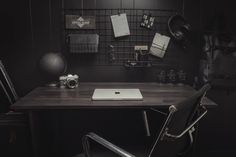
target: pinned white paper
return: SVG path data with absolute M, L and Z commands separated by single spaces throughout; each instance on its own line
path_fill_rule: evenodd
M 111 20 L 113 28 L 115 38 L 116 37 L 118 37 L 130 35 L 130 32 L 127 18 L 126 13 L 124 13 L 117 15 L 113 15 L 111 16 Z

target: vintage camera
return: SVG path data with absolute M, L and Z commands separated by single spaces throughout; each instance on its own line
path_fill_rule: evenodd
M 68 88 L 72 89 L 78 87 L 78 77 L 79 79 L 78 75 L 74 74 L 76 75 L 67 74 L 69 75 L 60 76 L 59 78 L 60 84 L 60 88 Z

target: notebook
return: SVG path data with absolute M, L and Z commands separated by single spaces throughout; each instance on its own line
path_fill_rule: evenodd
M 92 100 L 143 100 L 143 97 L 139 89 L 95 89 L 93 94 L 92 96 Z
M 164 57 L 164 55 L 166 52 L 170 39 L 170 37 L 156 33 L 153 39 L 153 41 L 150 49 L 150 53 L 155 56 L 162 58 Z

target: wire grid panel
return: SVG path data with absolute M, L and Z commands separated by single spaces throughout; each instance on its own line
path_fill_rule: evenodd
M 73 15 L 96 16 L 96 29 L 91 30 L 77 29 L 65 29 L 65 39 L 67 39 L 70 34 L 99 34 L 99 40 L 98 53 L 94 54 L 93 65 L 122 65 L 128 60 L 134 60 L 135 55 L 134 46 L 137 45 L 146 45 L 150 48 L 154 36 L 156 32 L 167 35 L 169 35 L 168 28 L 167 24 L 169 17 L 177 13 L 177 11 L 175 10 L 141 9 L 83 9 L 85 10 L 77 9 L 68 9 L 64 10 L 64 15 Z M 146 56 L 146 60 L 150 61 L 155 65 L 166 65 L 173 66 L 178 64 L 180 58 L 180 54 L 176 50 L 176 46 L 171 41 L 164 58 L 160 58 L 150 55 Z M 116 38 L 114 36 L 113 30 L 111 22 L 110 16 L 119 14 L 120 13 L 126 13 L 130 31 L 130 35 L 122 37 Z M 144 28 L 140 26 L 141 21 L 144 14 L 151 14 L 155 19 L 152 29 Z M 65 40 L 65 51 L 69 53 L 70 51 L 68 40 Z

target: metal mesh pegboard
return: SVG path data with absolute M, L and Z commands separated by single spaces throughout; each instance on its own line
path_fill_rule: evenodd
M 83 58 L 84 60 L 85 56 L 81 57 L 81 55 L 88 55 L 86 54 L 71 54 L 69 50 L 69 44 L 67 39 L 70 34 L 99 34 L 99 40 L 98 53 L 93 54 L 93 58 L 92 65 L 122 65 L 128 60 L 134 60 L 135 55 L 134 46 L 137 45 L 146 45 L 150 48 L 153 38 L 156 32 L 167 35 L 169 35 L 167 24 L 169 17 L 176 14 L 177 10 L 169 10 L 147 9 L 82 9 L 64 9 L 64 15 L 75 15 L 96 16 L 96 29 L 88 30 L 65 29 L 64 35 L 65 39 L 65 52 L 70 53 L 73 57 L 78 59 Z M 128 36 L 116 38 L 114 37 L 113 30 L 110 18 L 111 15 L 115 15 L 121 13 L 126 13 L 130 31 L 130 35 Z M 168 51 L 163 59 L 161 59 L 151 55 L 148 55 L 144 60 L 151 61 L 155 65 L 178 65 L 180 57 L 180 53 L 176 52 L 179 50 L 171 41 L 167 50 Z M 155 19 L 153 28 L 151 29 L 140 27 L 141 19 L 142 21 L 143 14 L 151 14 Z M 91 54 L 89 57 L 91 58 Z

